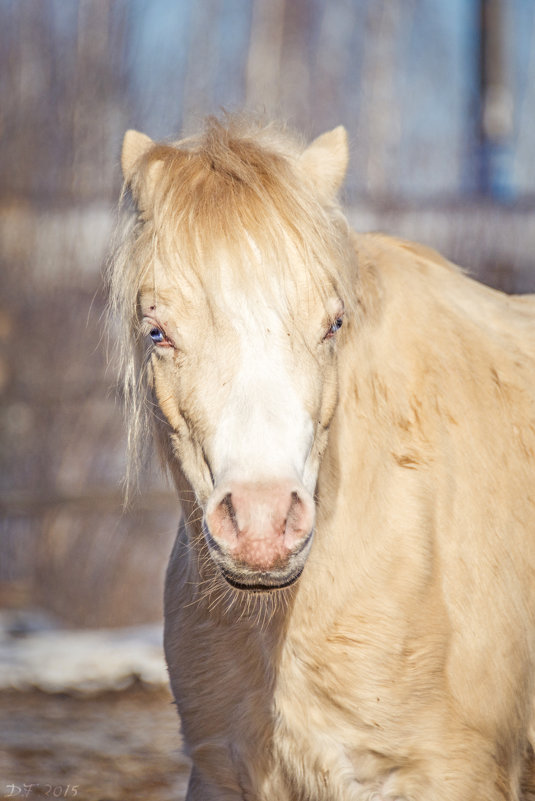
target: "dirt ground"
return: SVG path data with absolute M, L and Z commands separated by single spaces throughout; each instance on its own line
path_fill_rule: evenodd
M 181 754 L 177 714 L 168 690 L 138 687 L 120 692 L 111 692 L 89 698 L 39 692 L 0 692 L 0 798 L 75 798 L 80 801 L 182 801 L 185 795 L 189 770 L 187 759 Z
M 49 694 L 39 691 L 0 691 L 0 799 L 38 799 L 75 799 L 79 801 L 184 801 L 189 771 L 188 760 L 181 754 L 177 715 L 168 690 L 137 687 L 119 692 L 108 692 L 91 698 L 60 694 Z M 532 775 L 526 778 L 525 801 L 535 801 L 535 770 Z

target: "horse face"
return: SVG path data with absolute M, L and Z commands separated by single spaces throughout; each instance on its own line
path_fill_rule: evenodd
M 313 537 L 315 511 L 313 498 L 328 428 L 337 401 L 336 354 L 337 329 L 342 325 L 343 303 L 335 294 L 322 299 L 305 280 L 284 291 L 287 301 L 285 314 L 260 291 L 242 290 L 233 284 L 230 269 L 226 287 L 217 299 L 208 298 L 202 288 L 186 281 L 178 293 L 164 287 L 157 301 L 150 287 L 141 298 L 144 325 L 152 342 L 151 364 L 156 398 L 166 419 L 172 449 L 203 510 L 204 534 L 211 555 L 226 580 L 235 587 L 253 590 L 279 588 L 292 583 L 301 573 Z M 269 291 L 269 298 L 283 294 Z
M 180 463 L 179 483 L 185 476 L 203 512 L 203 532 L 210 553 L 226 580 L 236 587 L 253 590 L 285 587 L 299 576 L 311 544 L 315 514 L 313 497 L 330 421 L 337 403 L 336 333 L 343 319 L 343 303 L 334 287 L 338 273 L 325 267 L 338 262 L 340 241 L 328 245 L 334 235 L 334 200 L 347 166 L 347 136 L 341 127 L 319 137 L 303 151 L 272 148 L 271 132 L 266 140 L 223 134 L 217 126 L 196 144 L 157 146 L 146 136 L 132 130 L 126 134 L 122 154 L 123 172 L 140 212 L 141 232 L 139 243 L 134 237 L 133 255 L 156 242 L 137 302 L 152 352 L 150 356 L 154 393 L 164 419 L 159 429 L 171 466 Z

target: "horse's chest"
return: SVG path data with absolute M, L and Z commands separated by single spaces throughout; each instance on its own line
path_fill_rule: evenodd
M 274 735 L 275 764 L 281 765 L 286 776 L 299 778 L 301 796 L 319 801 L 364 801 L 372 797 L 377 801 L 382 798 L 381 788 L 392 766 L 388 759 L 380 755 L 381 732 L 373 732 L 374 725 L 380 730 L 380 724 L 366 721 L 359 711 L 359 699 L 353 694 L 350 686 L 336 687 L 336 678 L 320 667 L 306 662 L 290 653 L 283 660 L 274 695 L 274 711 L 277 722 Z

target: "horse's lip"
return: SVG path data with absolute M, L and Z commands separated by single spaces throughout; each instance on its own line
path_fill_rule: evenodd
M 271 579 L 266 583 L 267 576 L 263 574 L 260 576 L 258 581 L 244 582 L 243 580 L 239 580 L 225 569 L 220 567 L 220 571 L 227 582 L 234 588 L 242 591 L 255 592 L 267 592 L 284 589 L 294 584 L 302 574 L 304 565 L 293 574 L 285 577 L 283 581 L 278 582 Z
M 281 567 L 274 571 L 251 570 L 247 568 L 237 571 L 225 552 L 212 536 L 207 526 L 203 525 L 204 535 L 213 559 L 223 577 L 230 586 L 241 591 L 252 592 L 267 592 L 285 589 L 294 584 L 299 578 L 304 569 L 305 559 L 299 559 L 300 555 L 309 550 L 314 534 L 313 527 L 296 552 L 291 555 L 287 573 Z

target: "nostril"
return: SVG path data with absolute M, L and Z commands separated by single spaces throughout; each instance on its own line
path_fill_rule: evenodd
M 313 526 L 313 512 L 297 491 L 291 491 L 291 499 L 287 514 L 285 528 L 285 537 L 290 547 L 309 534 Z
M 236 517 L 236 512 L 232 500 L 232 495 L 229 491 L 224 497 L 220 503 L 220 506 L 223 513 L 234 528 L 236 533 L 240 532 L 239 531 L 238 525 Z
M 304 510 L 306 506 L 305 502 L 302 498 L 298 491 L 293 491 L 291 494 L 291 504 L 290 509 L 295 511 Z
M 231 492 L 227 492 L 223 497 L 208 513 L 206 519 L 209 530 L 214 537 L 223 541 L 230 545 L 236 541 L 239 532 L 237 520 Z
M 286 527 L 293 527 L 294 524 L 299 516 L 300 508 L 302 504 L 301 500 L 297 492 L 293 491 L 291 494 L 291 498 L 290 505 L 287 512 L 286 523 Z

